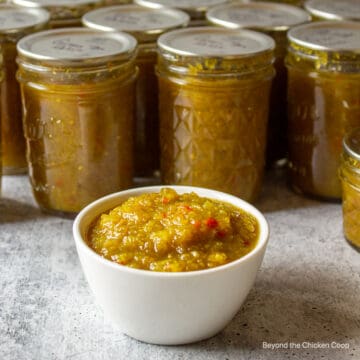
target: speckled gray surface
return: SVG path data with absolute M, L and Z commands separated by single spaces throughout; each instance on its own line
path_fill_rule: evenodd
M 271 236 L 267 252 L 256 282 L 244 306 L 225 330 L 209 340 L 186 346 L 166 347 L 144 344 L 123 335 L 104 318 L 101 311 L 94 301 L 82 273 L 71 234 L 72 221 L 42 214 L 35 205 L 26 177 L 4 177 L 2 197 L 0 201 L 0 360 L 43 360 L 62 359 L 85 360 L 129 359 L 164 360 L 197 359 L 201 360 L 270 359 L 332 359 L 337 360 L 360 359 L 360 255 L 343 240 L 341 225 L 341 208 L 339 204 L 323 203 L 301 198 L 287 189 L 282 174 L 273 173 L 266 182 L 264 194 L 257 205 L 265 214 L 271 225 Z M 279 344 L 287 349 L 277 349 L 265 348 Z M 348 349 L 333 349 L 342 344 Z

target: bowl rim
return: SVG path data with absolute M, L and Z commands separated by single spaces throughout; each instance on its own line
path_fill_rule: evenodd
M 160 278 L 184 278 L 198 276 L 203 276 L 233 268 L 255 256 L 266 247 L 269 239 L 270 231 L 268 222 L 265 217 L 256 207 L 244 200 L 228 193 L 202 187 L 175 185 L 157 185 L 153 186 L 147 186 L 132 188 L 107 195 L 96 200 L 85 207 L 78 213 L 73 223 L 72 229 L 73 235 L 77 248 L 81 248 L 87 255 L 106 266 L 116 270 L 139 275 Z M 248 212 L 254 216 L 258 220 L 260 230 L 257 244 L 249 253 L 239 258 L 228 263 L 211 268 L 191 271 L 175 272 L 163 272 L 140 269 L 133 268 L 120 264 L 116 263 L 101 256 L 90 247 L 82 236 L 80 230 L 81 223 L 87 215 L 101 205 L 114 199 L 120 197 L 130 197 L 146 193 L 157 192 L 163 188 L 171 188 L 180 193 L 193 192 L 202 197 L 227 202 Z M 200 195 L 197 191 L 210 193 L 208 195 Z M 93 220 L 103 212 L 92 215 Z M 218 195 L 214 198 L 210 195 Z M 109 206 L 109 211 L 113 208 Z

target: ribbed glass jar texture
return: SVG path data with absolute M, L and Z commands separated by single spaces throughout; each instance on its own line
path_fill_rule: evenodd
M 219 28 L 201 27 L 175 31 L 161 37 L 158 42 L 160 50 L 158 67 L 160 102 L 161 175 L 165 184 L 180 184 L 207 187 L 227 192 L 251 201 L 255 199 L 261 187 L 266 143 L 266 131 L 271 81 L 274 75 L 273 58 L 274 41 L 268 36 L 248 30 L 231 30 Z
M 129 35 L 122 33 L 100 33 L 93 30 L 77 28 L 46 31 L 24 38 L 18 45 L 19 56 L 18 61 L 19 67 L 18 78 L 21 84 L 23 102 L 25 135 L 27 142 L 28 159 L 31 182 L 35 197 L 40 207 L 47 211 L 58 213 L 75 213 L 91 202 L 104 195 L 127 188 L 132 185 L 133 166 L 133 136 L 136 68 L 134 64 L 136 40 Z

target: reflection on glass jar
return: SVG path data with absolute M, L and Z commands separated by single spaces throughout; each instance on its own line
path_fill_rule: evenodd
M 136 40 L 129 35 L 122 33 L 100 33 L 93 30 L 75 28 L 45 31 L 25 37 L 18 43 L 19 67 L 18 78 L 21 84 L 24 112 L 24 127 L 27 145 L 30 176 L 35 197 L 41 208 L 48 211 L 59 213 L 75 213 L 91 202 L 104 195 L 127 188 L 132 185 L 133 165 L 132 149 L 133 145 L 134 107 L 136 68 L 134 64 Z
M 30 0 L 9 0 L 14 4 L 22 7 L 29 8 L 43 8 L 47 10 L 50 14 L 50 20 L 49 24 L 50 28 L 57 28 L 81 26 L 81 17 L 87 12 L 92 10 L 96 7 L 101 6 L 104 2 L 101 0 Z
M 2 50 L 3 64 L 3 80 L 0 85 L 1 89 L 1 124 L 2 130 L 3 174 L 16 174 L 26 172 L 27 167 L 25 153 L 25 140 L 23 132 L 21 104 L 20 89 L 16 79 L 16 75 L 17 67 L 15 59 L 17 54 L 16 49 L 16 44 L 18 40 L 27 34 L 41 30 L 46 26 L 49 19 L 49 14 L 45 10 L 39 9 L 20 9 L 14 6 L 4 4 L 0 6 L 0 15 L 2 20 L 0 24 L 0 42 Z
M 139 50 L 136 63 L 139 69 L 139 75 L 136 87 L 136 123 L 135 146 L 135 175 L 150 177 L 159 170 L 160 162 L 159 135 L 158 106 L 158 90 L 157 79 L 155 73 L 155 67 L 157 58 L 156 41 L 161 34 L 174 29 L 186 26 L 189 21 L 189 16 L 185 13 L 181 11 L 173 9 L 152 9 L 135 5 L 122 5 L 98 9 L 88 13 L 83 18 L 84 25 L 98 30 L 107 31 L 125 31 L 135 37 L 139 44 Z
M 158 41 L 160 53 L 158 67 L 160 103 L 160 124 L 161 170 L 163 181 L 167 184 L 178 184 L 199 186 L 211 188 L 234 194 L 251 201 L 255 199 L 260 190 L 263 172 L 266 141 L 266 130 L 271 80 L 274 74 L 272 63 L 273 57 L 274 41 L 269 37 L 260 33 L 246 30 L 231 30 L 213 27 L 200 27 L 174 31 L 161 36 Z
M 340 177 L 342 181 L 343 220 L 343 226 L 345 238 L 355 247 L 360 251 L 360 128 L 357 128 L 345 136 L 343 143 L 344 150 L 342 156 L 340 172 Z
M 287 74 L 284 59 L 286 54 L 287 42 L 286 35 L 289 28 L 306 22 L 310 20 L 310 16 L 303 10 L 296 7 L 277 3 L 258 2 L 248 3 L 249 4 L 237 3 L 227 4 L 214 7 L 207 14 L 207 18 L 211 23 L 233 29 L 246 28 L 263 32 L 273 38 L 276 42 L 275 57 L 275 63 L 276 75 L 272 84 L 267 143 L 267 166 L 284 164 L 287 157 Z
M 346 131 L 360 125 L 360 63 L 359 46 L 360 24 L 353 22 L 317 22 L 312 24 L 303 25 L 293 29 L 288 33 L 290 44 L 287 60 L 288 72 L 289 126 L 290 180 L 293 187 L 297 192 L 327 199 L 338 199 L 342 196 L 340 182 L 337 176 L 342 146 L 342 139 Z
M 151 8 L 156 9 L 167 7 L 176 8 L 185 12 L 190 16 L 190 21 L 189 26 L 204 26 L 208 24 L 206 18 L 206 12 L 214 6 L 227 3 L 230 0 L 195 0 L 197 1 L 189 0 L 134 0 L 134 4 L 135 3 L 142 6 Z

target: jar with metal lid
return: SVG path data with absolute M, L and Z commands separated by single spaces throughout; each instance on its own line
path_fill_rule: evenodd
M 342 186 L 342 197 L 343 219 L 343 226 L 345 238 L 355 247 L 360 251 L 360 128 L 357 128 L 346 134 L 343 141 L 343 151 L 341 160 L 340 175 Z
M 288 36 L 290 44 L 286 62 L 288 67 L 289 153 L 289 165 L 290 179 L 292 186 L 297 192 L 326 199 L 339 199 L 341 195 L 341 185 L 337 176 L 342 146 L 342 139 L 345 133 L 355 127 L 360 126 L 360 22 L 317 22 L 300 26 L 289 31 Z
M 127 188 L 132 185 L 133 165 L 133 138 L 136 67 L 134 62 L 136 54 L 136 39 L 125 33 L 105 33 L 83 28 L 67 28 L 40 32 L 21 39 L 18 44 L 18 79 L 21 83 L 24 117 L 24 128 L 27 146 L 29 170 L 33 191 L 38 204 L 43 210 L 60 214 L 74 214 L 91 202 L 104 195 Z
M 167 31 L 186 26 L 189 21 L 189 16 L 185 13 L 179 10 L 167 8 L 152 9 L 135 5 L 124 5 L 122 6 L 106 7 L 89 12 L 83 18 L 83 25 L 99 30 L 106 31 L 117 31 L 121 30 L 131 34 L 138 40 L 139 48 L 136 63 L 139 69 L 139 76 L 137 82 L 136 95 L 136 124 L 135 147 L 135 175 L 149 177 L 159 170 L 160 164 L 159 133 L 158 106 L 158 89 L 155 68 L 157 57 L 156 41 L 159 36 Z
M 267 166 L 284 164 L 287 156 L 287 74 L 284 59 L 286 54 L 287 42 L 286 33 L 292 27 L 310 21 L 310 16 L 303 10 L 293 6 L 276 3 L 262 2 L 255 2 L 246 4 L 236 3 L 228 4 L 217 6 L 209 10 L 207 14 L 208 20 L 213 24 L 235 29 L 244 28 L 260 31 L 272 37 L 276 41 L 275 58 L 275 63 L 276 75 L 272 84 L 269 119 L 267 146 Z
M 313 20 L 349 20 L 360 21 L 360 0 L 308 0 L 304 4 L 304 8 L 312 15 Z
M 5 4 L 0 4 L 0 16 L 2 20 L 0 23 L 0 42 L 2 51 L 3 63 L 3 80 L 0 85 L 1 93 L 1 116 L 2 138 L 2 151 L 3 155 L 2 164 L 4 174 L 16 174 L 26 172 L 27 167 L 25 153 L 25 140 L 23 132 L 20 89 L 16 77 L 17 68 L 15 59 L 17 54 L 16 47 L 18 40 L 28 34 L 44 29 L 49 21 L 49 13 L 42 9 L 27 9 Z
M 230 0 L 199 0 L 195 1 L 189 0 L 134 0 L 134 3 L 143 6 L 158 9 L 158 8 L 169 7 L 176 8 L 185 12 L 191 17 L 190 26 L 202 26 L 207 24 L 206 17 L 206 13 L 211 7 L 216 5 L 223 4 Z
M 49 22 L 51 28 L 57 28 L 79 26 L 81 25 L 81 17 L 87 12 L 94 9 L 96 7 L 102 5 L 102 0 L 9 0 L 14 4 L 22 7 L 31 8 L 45 8 L 50 14 L 50 24 Z
M 165 184 L 177 184 L 198 186 L 216 189 L 236 195 L 246 200 L 253 201 L 258 194 L 261 186 L 263 172 L 266 141 L 266 131 L 271 81 L 274 75 L 273 60 L 274 41 L 266 35 L 248 30 L 232 30 L 215 27 L 197 27 L 170 32 L 161 36 L 158 41 L 159 51 L 158 73 L 159 79 L 161 170 L 162 179 Z

